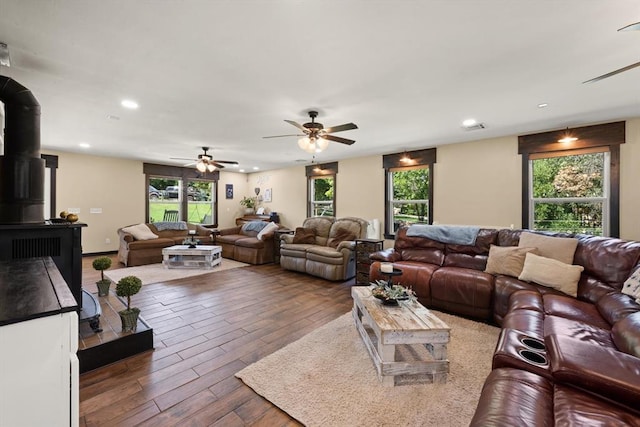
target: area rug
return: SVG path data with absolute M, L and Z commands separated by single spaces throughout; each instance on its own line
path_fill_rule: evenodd
M 131 275 L 135 275 L 141 279 L 143 284 L 149 284 L 196 276 L 231 269 L 248 266 L 249 264 L 244 263 L 228 259 L 222 259 L 221 264 L 211 269 L 168 269 L 164 267 L 162 263 L 117 269 L 104 271 L 105 275 L 114 282 L 116 282 L 123 277 Z
M 441 384 L 399 385 L 387 388 L 379 383 L 373 364 L 355 327 L 351 312 L 346 314 L 312 332 L 299 340 L 239 371 L 236 376 L 255 391 L 304 425 L 315 426 L 468 426 L 477 405 L 483 383 L 491 369 L 491 360 L 500 328 L 433 311 L 451 327 L 451 341 L 448 346 L 450 369 L 447 383 Z

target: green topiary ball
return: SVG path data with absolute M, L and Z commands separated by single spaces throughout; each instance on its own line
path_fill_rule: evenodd
M 112 263 L 111 259 L 109 257 L 103 256 L 104 257 L 99 257 L 93 260 L 93 261 L 92 265 L 94 269 L 100 271 L 105 270 L 111 267 Z
M 116 295 L 123 297 L 127 297 L 138 293 L 142 286 L 142 280 L 135 276 L 125 276 L 117 282 L 116 287 Z

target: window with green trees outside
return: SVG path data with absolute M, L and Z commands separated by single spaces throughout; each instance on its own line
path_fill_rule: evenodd
M 335 176 L 325 176 L 323 177 L 309 177 L 309 216 L 335 216 L 335 201 L 334 196 Z
M 387 202 L 387 209 L 389 209 L 388 217 L 393 219 L 393 234 L 402 226 L 418 223 L 429 223 L 429 166 L 422 166 L 417 168 L 407 169 L 392 169 L 387 172 L 388 185 L 390 198 Z
M 587 154 L 542 156 L 530 160 L 530 200 L 529 207 L 530 229 L 547 230 L 596 235 L 608 235 L 609 195 L 609 152 L 592 152 Z

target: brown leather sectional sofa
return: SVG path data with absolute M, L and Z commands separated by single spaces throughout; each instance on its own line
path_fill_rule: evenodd
M 640 265 L 640 243 L 611 238 L 578 235 L 573 264 L 584 266 L 575 298 L 553 289 L 508 276 L 484 273 L 490 246 L 517 246 L 522 230 L 501 230 L 481 229 L 474 245 L 453 245 L 440 243 L 424 237 L 407 237 L 405 227 L 397 232 L 395 247 L 372 255 L 371 280 L 384 279 L 379 270 L 379 261 L 390 261 L 404 273 L 393 280 L 413 288 L 421 302 L 427 306 L 498 324 L 502 329 L 493 358 L 493 370 L 485 382 L 471 426 L 542 426 L 559 425 L 640 426 L 640 305 L 631 297 L 621 292 L 622 284 Z M 559 237 L 567 234 L 551 234 Z

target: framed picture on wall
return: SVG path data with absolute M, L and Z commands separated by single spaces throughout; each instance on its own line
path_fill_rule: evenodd
M 233 184 L 227 184 L 226 183 L 225 188 L 226 199 L 233 199 Z
M 272 190 L 271 188 L 267 188 L 266 190 L 265 188 L 265 193 L 263 199 L 264 202 L 271 202 L 272 200 Z

